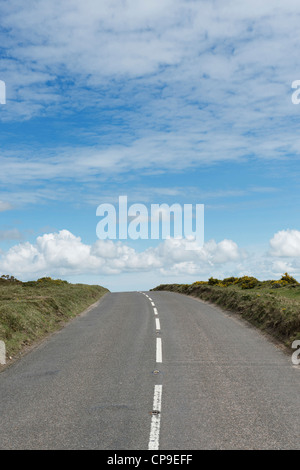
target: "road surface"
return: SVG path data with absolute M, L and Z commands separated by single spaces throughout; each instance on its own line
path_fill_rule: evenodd
M 162 450 L 224 449 L 300 449 L 300 367 L 292 364 L 291 358 L 256 330 L 234 316 L 193 298 L 170 292 L 129 292 L 106 294 L 95 308 L 71 321 L 68 325 L 0 374 L 0 449 L 43 449 Z

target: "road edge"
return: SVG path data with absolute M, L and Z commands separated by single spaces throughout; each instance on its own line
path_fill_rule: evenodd
M 15 356 L 7 359 L 5 364 L 0 366 L 0 374 L 13 365 L 19 361 L 25 356 L 34 350 L 41 346 L 52 337 L 57 334 L 62 330 L 68 325 L 78 318 L 87 315 L 88 312 L 98 306 L 107 295 L 111 293 L 110 291 L 105 292 L 103 296 L 95 302 L 81 312 L 76 315 L 75 316 L 63 321 L 56 330 L 46 334 L 41 338 L 35 341 L 29 345 L 25 345 L 19 353 Z

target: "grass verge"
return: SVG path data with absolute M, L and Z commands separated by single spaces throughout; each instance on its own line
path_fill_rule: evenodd
M 286 347 L 290 348 L 294 340 L 300 340 L 300 284 L 292 278 L 286 273 L 280 281 L 259 281 L 254 278 L 250 278 L 246 276 L 242 278 L 228 278 L 222 281 L 217 280 L 212 278 L 208 281 L 195 282 L 194 284 L 166 284 L 158 286 L 151 290 L 158 291 L 169 291 L 176 292 L 196 297 L 213 303 L 230 311 L 235 312 L 255 326 L 268 333 L 285 345 Z
M 7 357 L 11 358 L 35 342 L 40 340 L 49 334 L 61 328 L 67 321 L 80 313 L 101 298 L 108 290 L 100 286 L 95 285 L 71 284 L 66 281 L 56 280 L 49 278 L 43 278 L 37 281 L 21 282 L 13 278 L 9 279 L 3 276 L 0 280 L 0 340 L 5 341 Z

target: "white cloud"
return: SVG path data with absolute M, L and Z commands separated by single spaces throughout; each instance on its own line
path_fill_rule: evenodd
M 117 108 L 132 131 L 130 142 L 126 141 L 108 151 L 98 141 L 91 155 L 89 146 L 80 148 L 80 156 L 74 155 L 85 175 L 110 169 L 121 172 L 135 165 L 136 169 L 149 167 L 159 161 L 162 168 L 176 169 L 201 163 L 246 158 L 251 154 L 261 158 L 281 158 L 289 154 L 300 155 L 300 148 L 287 116 L 292 118 L 300 110 L 291 104 L 291 84 L 300 65 L 298 50 L 298 27 L 300 15 L 300 4 L 293 0 L 249 3 L 218 0 L 214 2 L 174 0 L 143 2 L 136 0 L 122 2 L 109 0 L 37 1 L 14 0 L 0 5 L 1 22 L 6 30 L 2 43 L 7 45 L 9 53 L 1 63 L 1 72 L 8 88 L 8 102 L 0 116 L 14 119 L 23 113 L 25 119 L 46 111 L 60 114 L 71 108 L 97 106 L 102 111 Z M 28 169 L 25 173 L 63 176 L 72 167 L 68 158 L 64 166 L 64 153 L 70 154 L 69 149 L 57 148 L 58 162 L 46 159 L 46 152 L 38 159 L 27 160 Z M 167 126 L 169 131 L 161 131 Z
M 136 284 L 132 288 L 138 288 L 140 281 L 145 283 L 147 279 L 155 280 L 159 283 L 182 282 L 193 282 L 197 280 L 206 280 L 212 276 L 221 279 L 232 275 L 237 276 L 250 275 L 262 280 L 278 278 L 286 271 L 296 277 L 300 276 L 300 256 L 299 248 L 300 232 L 293 230 L 283 230 L 276 233 L 270 241 L 272 251 L 248 253 L 239 247 L 234 241 L 225 239 L 219 242 L 211 239 L 201 247 L 194 240 L 180 239 L 166 239 L 154 247 L 150 247 L 140 252 L 123 242 L 108 240 L 98 240 L 91 245 L 83 243 L 81 239 L 67 230 L 62 230 L 55 233 L 49 233 L 37 238 L 34 243 L 25 242 L 17 244 L 6 251 L 0 251 L 0 272 L 14 275 L 23 280 L 33 279 L 44 276 L 61 277 L 71 280 L 88 278 L 90 283 L 101 276 L 106 276 L 106 282 L 117 289 L 119 276 L 140 273 L 135 279 Z
M 271 252 L 270 250 L 271 256 L 284 257 L 300 257 L 300 231 L 296 230 L 286 229 L 288 230 L 283 230 L 276 233 L 270 241 Z
M 13 206 L 9 203 L 8 202 L 0 201 L 0 212 L 2 212 L 13 209 Z
M 58 276 L 65 275 L 100 274 L 119 274 L 123 272 L 146 272 L 157 271 L 161 273 L 176 272 L 191 274 L 209 271 L 215 266 L 237 261 L 244 256 L 236 244 L 230 240 L 224 240 L 218 243 L 212 240 L 199 247 L 196 242 L 184 239 L 180 240 L 169 239 L 162 242 L 156 247 L 151 247 L 142 252 L 138 252 L 121 241 L 114 242 L 110 240 L 98 240 L 92 245 L 84 244 L 79 236 L 78 238 L 66 229 L 59 232 L 46 234 L 37 238 L 34 244 L 27 242 L 13 246 L 6 252 L 2 253 L 0 260 L 0 270 L 5 273 L 11 273 L 24 279 L 46 275 Z M 185 248 L 192 245 L 194 249 L 189 251 Z
M 6 230 L 0 230 L 0 241 L 9 240 L 22 240 L 23 238 L 23 234 L 17 229 L 10 229 Z

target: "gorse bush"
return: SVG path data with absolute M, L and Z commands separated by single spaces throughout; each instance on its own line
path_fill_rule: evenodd
M 255 277 L 247 276 L 240 277 L 236 277 L 230 276 L 232 277 L 225 278 L 222 280 L 217 279 L 212 277 L 209 278 L 207 282 L 203 281 L 198 281 L 193 284 L 194 285 L 201 285 L 206 284 L 212 286 L 226 287 L 236 285 L 242 288 L 243 289 L 249 289 L 253 288 L 257 286 L 259 282 Z
M 287 283 L 288 284 L 294 284 L 294 283 L 298 284 L 298 283 L 295 278 L 294 278 L 287 273 L 286 273 L 281 277 L 281 281 L 283 281 Z
M 223 286 L 227 286 L 235 284 L 239 279 L 240 278 L 234 277 L 229 277 L 224 279 L 223 278 L 222 284 Z
M 222 280 L 215 278 L 211 277 L 206 281 L 197 281 L 192 284 L 192 286 L 198 286 L 205 285 L 222 287 L 235 286 L 239 287 L 243 289 L 252 289 L 261 285 L 261 286 L 268 285 L 272 288 L 279 288 L 284 287 L 288 285 L 299 285 L 296 279 L 287 273 L 285 273 L 280 280 L 264 281 L 260 281 L 256 278 L 252 276 L 233 277 L 233 276 L 225 278 Z
M 239 280 L 237 284 L 240 284 L 241 288 L 244 289 L 251 289 L 257 286 L 259 282 L 255 277 L 244 276 L 241 278 L 239 278 Z
M 3 283 L 21 283 L 21 281 L 20 281 L 13 276 L 9 275 L 2 275 L 0 278 L 0 282 Z
M 50 277 L 43 277 L 39 279 L 38 278 L 37 283 L 39 283 L 57 285 L 64 284 L 68 284 L 68 282 L 64 280 L 58 279 L 53 279 Z
M 55 285 L 68 284 L 68 282 L 64 280 L 58 279 L 53 279 L 50 277 L 44 277 L 40 278 L 36 281 L 33 281 L 23 282 L 11 275 L 1 275 L 0 279 L 0 283 L 3 284 L 7 283 L 22 284 L 25 286 L 32 286 L 30 287 L 37 285 Z
M 271 286 L 272 284 L 272 288 L 277 288 L 284 287 L 288 285 L 295 285 L 299 284 L 296 280 L 296 279 L 291 276 L 287 273 L 285 273 L 281 278 L 280 280 L 276 280 L 272 281 Z
M 209 285 L 216 285 L 220 283 L 221 281 L 212 277 L 210 279 L 209 277 L 208 284 Z

